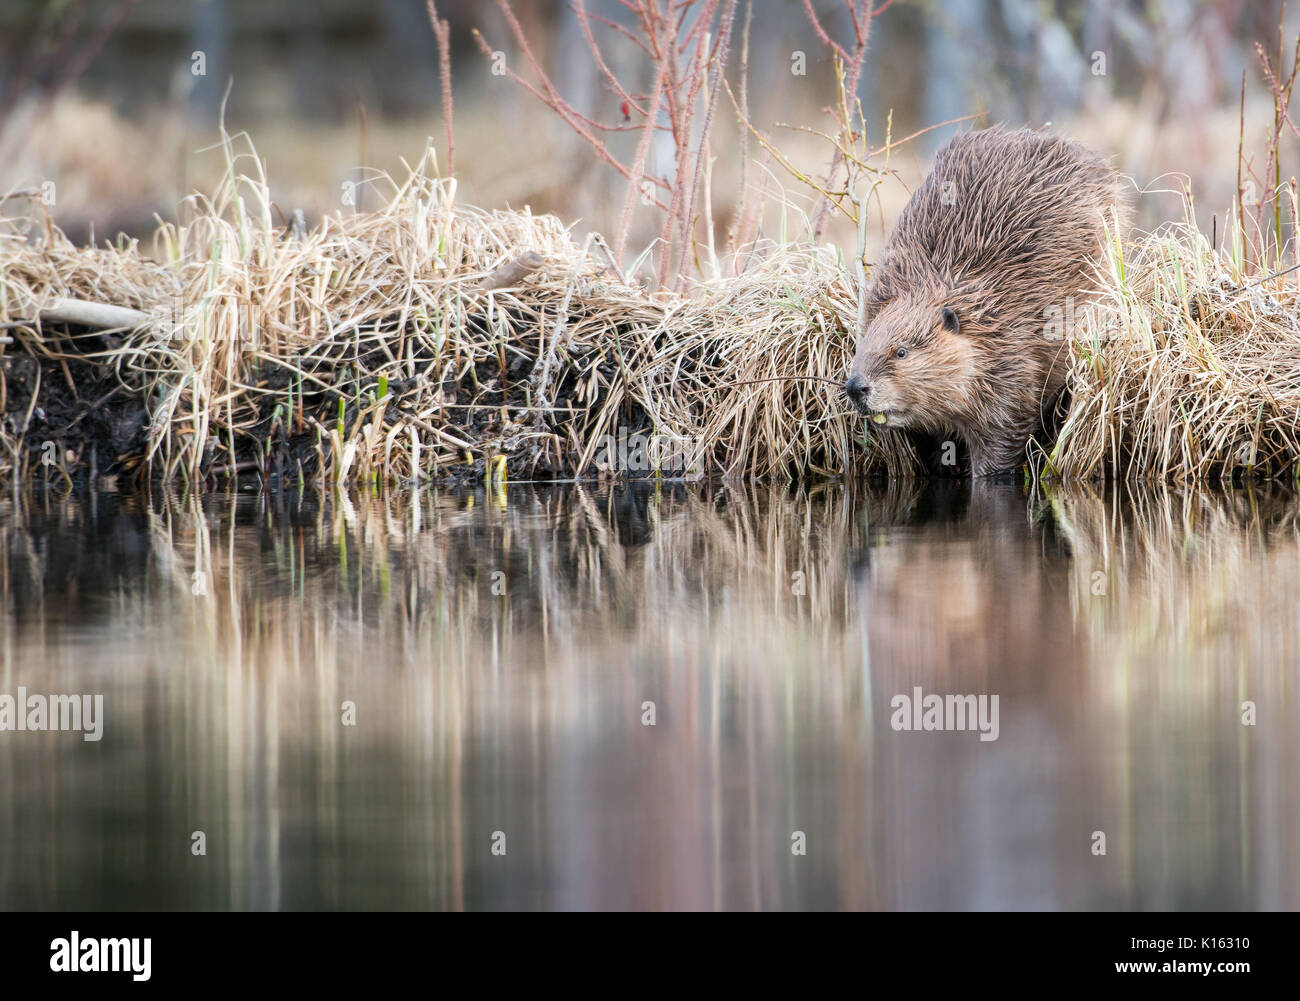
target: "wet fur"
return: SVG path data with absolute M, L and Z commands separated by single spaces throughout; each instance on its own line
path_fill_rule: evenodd
M 1127 214 L 1119 179 L 1106 160 L 1079 144 L 1049 134 L 995 128 L 959 135 L 937 155 L 932 172 L 912 196 L 889 237 L 866 294 L 866 319 L 851 372 L 865 379 L 870 389 L 860 405 L 864 412 L 888 411 L 890 425 L 941 438 L 948 434 L 968 445 L 972 474 L 986 477 L 1023 464 L 1027 443 L 1045 423 L 1064 383 L 1065 341 L 1046 337 L 1048 318 L 1085 297 L 1114 210 L 1123 224 Z M 954 332 L 944 324 L 942 309 L 954 310 L 960 328 Z

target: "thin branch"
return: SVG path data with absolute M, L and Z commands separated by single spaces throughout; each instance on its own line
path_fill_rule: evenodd
M 632 171 L 613 156 L 603 142 L 584 126 L 582 119 L 554 90 L 553 86 L 532 57 L 525 43 L 520 45 L 541 80 L 545 93 L 514 72 L 508 65 L 504 67 L 506 75 L 555 112 L 590 145 L 601 160 L 611 166 L 627 179 L 633 180 Z M 489 59 L 493 59 L 493 50 L 476 28 L 474 35 L 482 50 Z M 513 22 L 513 30 L 518 31 L 517 40 L 522 41 L 522 31 L 512 14 L 508 20 Z M 662 203 L 655 199 L 655 203 L 662 208 Z M 508 10 L 508 6 L 502 1 L 502 5 Z
M 616 238 L 614 257 L 617 264 L 621 267 L 633 210 L 636 198 L 642 193 L 641 188 L 643 181 L 646 162 L 663 92 L 665 71 L 661 62 L 656 68 L 656 73 L 650 105 L 642 135 L 637 148 L 633 171 L 633 178 L 629 182 L 622 216 Z
M 695 169 L 689 196 L 684 207 L 682 227 L 682 253 L 684 258 L 692 227 L 695 199 L 706 154 L 706 145 L 719 92 L 719 86 L 724 76 L 737 0 L 728 0 L 722 16 L 720 32 L 720 47 L 699 143 L 695 158 Z
M 434 0 L 426 0 L 429 19 L 436 37 L 439 63 L 441 93 L 447 144 L 447 176 L 454 176 L 454 146 L 452 86 L 451 81 L 450 36 L 449 23 L 444 19 L 440 19 L 436 10 Z
M 739 196 L 728 235 L 728 251 L 732 256 L 734 263 L 738 248 L 738 240 L 741 222 L 744 216 L 747 196 L 747 169 L 749 157 L 749 132 L 746 127 L 748 120 L 748 76 L 749 42 L 753 10 L 753 0 L 747 0 L 745 24 L 743 29 L 740 68 L 740 102 L 737 110 L 740 126 L 740 159 Z
M 599 69 L 619 97 L 628 104 L 630 109 L 643 116 L 653 118 L 632 94 L 628 93 L 607 64 L 591 30 L 589 16 L 581 0 L 573 0 L 572 7 L 584 37 Z

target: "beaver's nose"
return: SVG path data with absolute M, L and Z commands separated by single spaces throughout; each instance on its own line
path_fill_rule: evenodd
M 844 385 L 844 391 L 850 401 L 857 409 L 865 411 L 867 398 L 869 394 L 869 385 L 863 376 L 859 374 L 852 374 Z

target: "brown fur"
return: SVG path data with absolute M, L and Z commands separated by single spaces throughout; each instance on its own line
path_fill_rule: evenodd
M 1085 296 L 1113 208 L 1126 218 L 1119 178 L 1106 161 L 1081 145 L 1049 134 L 994 128 L 960 135 L 938 154 L 931 174 L 913 194 L 890 235 L 867 290 L 865 320 L 850 375 L 852 401 L 865 413 L 886 412 L 888 426 L 962 438 L 970 448 L 972 473 L 981 476 L 1016 468 L 1024 462 L 1026 446 L 1064 382 L 1065 341 L 1049 335 L 1049 319 L 1069 314 L 1069 300 Z M 959 330 L 945 328 L 943 309 L 955 312 Z

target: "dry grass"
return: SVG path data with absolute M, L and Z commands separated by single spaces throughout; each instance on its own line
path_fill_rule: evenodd
M 1294 476 L 1300 456 L 1300 333 L 1295 312 L 1300 298 L 1293 275 L 1269 276 L 1290 263 L 1276 260 L 1259 265 L 1245 265 L 1240 238 L 1233 253 L 1216 252 L 1202 233 L 1185 223 L 1165 229 L 1110 253 L 1100 272 L 1101 297 L 1096 309 L 1079 309 L 1069 343 L 1071 405 L 1046 467 L 1061 479 L 1126 478 L 1182 483 L 1229 479 L 1239 475 Z
M 260 160 L 227 141 L 228 176 L 211 198 L 193 197 L 178 222 L 161 225 L 147 254 L 133 242 L 91 250 L 74 246 L 37 213 L 32 234 L 11 218 L 0 235 L 0 322 L 15 344 L 0 347 L 0 470 L 20 478 L 64 478 L 110 470 L 193 486 L 226 476 L 256 476 L 268 484 L 414 483 L 421 479 L 571 478 L 596 474 L 603 437 L 645 432 L 686 462 L 645 470 L 673 477 L 695 470 L 741 478 L 786 478 L 869 472 L 904 478 L 917 468 L 912 444 L 895 434 L 869 434 L 843 403 L 837 385 L 852 356 L 856 290 L 836 249 L 770 241 L 749 255 L 741 275 L 702 283 L 685 294 L 651 293 L 617 269 L 599 238 L 580 245 L 556 218 L 521 212 L 487 212 L 458 204 L 456 181 L 440 177 L 431 148 L 401 183 L 378 177 L 369 200 L 387 199 L 379 211 L 335 213 L 314 228 L 287 226 L 271 200 Z M 1179 482 L 1247 475 L 1293 476 L 1300 453 L 1300 349 L 1294 277 L 1264 278 L 1281 263 L 1249 264 L 1243 252 L 1218 253 L 1188 224 L 1127 244 L 1100 266 L 1098 302 L 1078 305 L 1069 332 L 1071 405 L 1040 470 L 1049 479 L 1148 478 Z M 134 330 L 106 332 L 39 322 L 39 311 L 66 296 L 137 308 L 154 319 Z M 541 265 L 501 285 L 498 268 L 531 253 Z
M 16 341 L 9 356 L 31 355 L 42 362 L 33 377 L 11 386 L 5 416 L 5 465 L 19 476 L 31 474 L 36 453 L 54 440 L 58 467 L 71 477 L 86 462 L 85 423 L 75 423 L 101 387 L 143 410 L 148 422 L 124 452 L 107 457 L 124 469 L 197 484 L 215 475 L 257 471 L 269 481 L 374 482 L 454 475 L 566 477 L 591 473 L 600 436 L 642 430 L 677 442 L 703 470 L 738 475 L 807 475 L 860 467 L 863 448 L 835 385 L 851 357 L 854 294 L 833 251 L 769 246 L 742 276 L 684 295 L 651 295 L 600 261 L 600 245 L 579 246 L 557 219 L 516 212 L 485 212 L 456 204 L 456 183 L 438 176 L 432 151 L 392 188 L 386 206 L 375 212 L 334 215 L 310 231 L 282 225 L 256 158 L 231 149 L 228 178 L 211 199 L 194 198 L 184 214 L 191 222 L 160 226 L 148 257 L 134 243 L 101 250 L 77 249 L 46 221 L 41 240 L 26 239 L 13 224 L 0 242 L 0 317 Z M 138 329 L 107 334 L 43 325 L 33 318 L 63 295 L 148 311 L 154 320 Z M 526 252 L 540 256 L 542 266 L 506 287 L 490 288 L 495 270 Z M 904 442 L 881 438 L 866 462 L 901 472 L 910 453 Z

